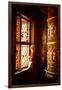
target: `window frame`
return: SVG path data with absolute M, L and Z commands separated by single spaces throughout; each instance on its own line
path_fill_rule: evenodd
M 24 15 L 18 12 L 16 13 L 16 17 L 19 16 L 20 18 L 20 41 L 16 41 L 16 44 L 19 45 L 20 45 L 20 55 L 21 57 L 21 45 L 28 45 L 29 47 L 29 57 L 31 54 L 30 48 L 31 46 L 31 33 L 32 27 L 31 29 L 32 25 L 32 21 Z M 30 23 L 29 34 L 30 34 L 29 37 L 29 42 L 21 41 L 21 19 L 23 19 Z M 22 68 L 18 69 L 20 70 L 16 70 L 16 61 L 15 64 L 15 74 L 17 74 L 24 71 L 28 70 L 30 67 L 31 66 L 29 66 Z M 19 63 L 19 68 L 20 66 L 21 58 L 20 57 Z M 15 56 L 16 58 L 16 53 Z M 16 37 L 15 36 L 15 38 L 16 38 Z M 16 59 L 15 58 L 15 60 L 16 60 Z M 30 62 L 30 59 L 29 60 Z M 31 63 L 32 65 L 32 62 Z

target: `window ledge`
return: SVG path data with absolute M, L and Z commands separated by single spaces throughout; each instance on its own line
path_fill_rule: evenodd
M 31 67 L 32 62 L 30 60 L 28 66 L 28 67 L 25 68 L 19 71 L 15 72 L 15 74 L 17 74 L 27 70 Z

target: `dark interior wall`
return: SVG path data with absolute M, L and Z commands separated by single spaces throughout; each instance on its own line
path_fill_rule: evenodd
M 15 39 L 16 35 L 16 31 L 15 33 L 16 27 L 16 11 L 12 6 L 12 24 L 11 22 L 12 28 L 12 63 L 11 61 L 12 69 L 12 73 L 11 71 L 12 77 L 12 84 L 13 84 L 15 73 L 15 64 L 16 60 L 15 62 L 16 58 L 15 55 L 16 57 L 16 37 Z
M 46 48 L 46 43 L 45 44 L 45 45 L 41 44 L 43 43 L 42 40 L 43 33 L 45 32 L 45 38 L 46 36 L 47 24 L 46 19 L 47 21 L 47 14 L 46 16 L 43 12 L 40 18 L 38 18 L 37 22 L 36 20 L 35 33 L 35 41 L 36 45 L 35 43 L 36 47 L 36 60 L 35 58 L 36 65 L 35 70 L 36 68 L 36 72 L 35 76 L 36 74 L 38 79 L 43 76 L 44 76 L 44 70 L 46 66 L 46 61 L 47 57 L 46 59 L 47 53 L 46 49 L 47 50 Z M 43 55 L 43 57 L 45 57 L 43 62 L 42 59 L 42 53 L 43 49 L 42 48 L 44 47 L 44 51 L 45 51 Z M 46 41 L 45 39 L 45 43 Z M 42 15 L 43 15 L 43 16 L 42 17 Z M 42 47 L 42 45 L 43 45 L 43 46 Z
M 47 22 L 47 14 L 44 14 L 43 17 L 41 28 L 40 39 L 41 43 L 39 53 L 40 53 L 40 57 L 42 62 L 42 66 L 44 70 L 45 69 L 47 65 L 47 27 L 48 29 Z M 47 9 L 48 9 L 48 8 L 47 7 Z

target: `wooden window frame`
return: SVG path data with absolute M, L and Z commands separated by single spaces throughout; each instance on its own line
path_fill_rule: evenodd
M 20 45 L 20 57 L 21 55 L 21 45 L 28 45 L 29 47 L 29 57 L 31 53 L 30 51 L 31 43 L 31 31 L 32 21 L 28 18 L 22 14 L 18 12 L 17 11 L 16 18 L 17 16 L 20 17 L 20 41 L 16 41 L 16 44 L 19 45 Z M 29 42 L 23 41 L 21 41 L 21 19 L 23 19 L 27 21 L 27 23 L 28 21 L 30 25 L 29 30 Z M 20 68 L 19 70 L 15 71 L 15 74 L 17 74 L 24 71 L 28 70 L 30 67 L 26 66 L 28 67 Z M 21 62 L 21 59 L 18 61 Z M 16 67 L 16 62 L 15 65 Z M 16 57 L 16 56 L 15 55 L 15 57 Z M 29 61 L 30 61 L 30 60 L 29 59 Z M 20 64 L 20 63 L 19 62 L 19 64 Z

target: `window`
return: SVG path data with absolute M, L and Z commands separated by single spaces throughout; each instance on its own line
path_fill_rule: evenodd
M 32 52 L 31 54 L 31 45 L 32 47 L 31 40 L 31 30 L 32 22 L 24 17 L 20 15 L 17 15 L 16 18 L 16 66 L 15 64 L 16 68 L 15 66 L 16 70 L 16 73 L 18 73 L 26 70 L 29 69 L 30 66 L 32 62 L 31 61 L 32 54 L 31 56 Z

